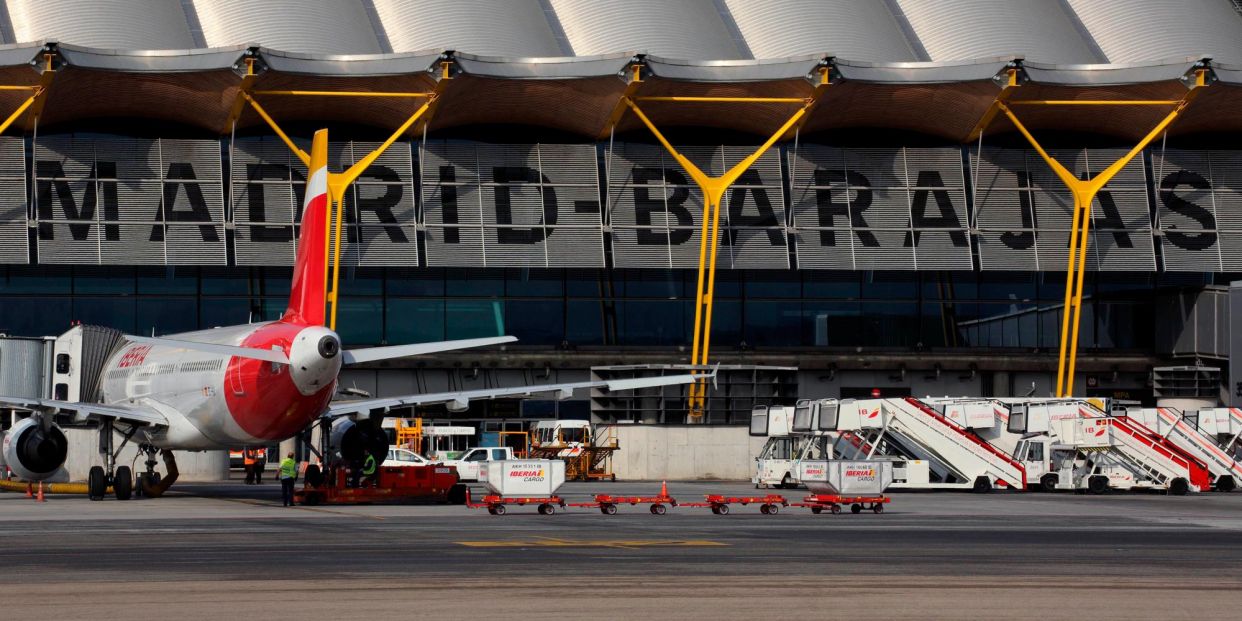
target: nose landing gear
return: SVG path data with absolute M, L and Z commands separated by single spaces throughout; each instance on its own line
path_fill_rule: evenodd
M 145 465 L 146 469 L 140 480 L 140 488 L 143 495 L 149 498 L 157 498 L 163 495 L 172 484 L 177 480 L 179 473 L 172 450 L 164 449 L 159 449 L 148 444 L 140 445 L 140 449 L 146 456 Z M 158 463 L 155 456 L 158 451 L 166 467 L 167 475 L 161 478 L 160 473 L 156 471 L 155 467 Z

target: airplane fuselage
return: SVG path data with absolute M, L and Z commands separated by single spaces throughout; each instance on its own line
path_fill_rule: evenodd
M 321 354 L 321 342 L 337 336 L 326 328 L 279 321 L 168 335 L 170 339 L 282 351 L 291 359 L 289 365 L 157 344 L 128 343 L 107 360 L 101 376 L 103 403 L 146 406 L 157 410 L 169 420 L 165 430 L 144 430 L 145 441 L 161 449 L 208 450 L 281 441 L 300 432 L 327 408 L 333 394 L 341 362 L 338 339 L 330 357 Z

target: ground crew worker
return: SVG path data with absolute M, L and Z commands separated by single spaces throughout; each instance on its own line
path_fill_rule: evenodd
M 297 472 L 296 465 L 293 452 L 289 452 L 284 460 L 281 461 L 279 468 L 279 476 L 282 488 L 282 496 L 283 506 L 294 506 L 293 495 Z
M 257 459 L 256 457 L 257 453 L 254 449 L 247 447 L 243 449 L 243 459 L 246 476 L 245 483 L 249 485 L 254 484 L 255 476 L 255 466 Z
M 254 480 L 255 484 L 261 484 L 266 464 L 266 449 L 262 448 L 255 448 Z

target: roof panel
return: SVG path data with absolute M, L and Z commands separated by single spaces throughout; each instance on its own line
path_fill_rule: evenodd
M 165 0 L 8 0 L 7 4 L 15 36 L 18 41 L 59 40 L 79 45 L 107 49 L 187 49 L 195 47 L 181 4 Z
M 680 0 L 672 2 L 665 0 L 549 0 L 576 55 L 596 55 L 635 50 L 671 58 L 710 60 L 727 60 L 747 58 L 738 48 L 712 0 Z
M 374 0 L 375 8 L 394 52 L 415 51 L 435 48 L 461 50 L 480 55 L 512 57 L 538 57 L 561 56 L 566 53 L 558 43 L 538 0 L 509 0 L 500 3 L 487 0 Z
M 778 58 L 806 54 L 830 54 L 842 57 L 872 61 L 914 61 L 919 60 L 893 16 L 883 2 L 858 2 L 854 0 L 787 0 L 777 3 L 748 0 L 725 0 L 728 9 L 754 58 Z
M 213 47 L 252 43 L 259 43 L 266 47 L 289 52 L 336 55 L 381 53 L 376 34 L 365 9 L 358 0 L 193 0 L 207 45 Z
M 1038 62 L 1064 64 L 1092 64 L 1106 61 L 1083 36 L 1061 3 L 1048 0 L 895 0 L 932 61 L 972 59 L 1016 54 Z
M 1066 0 L 1111 63 L 1128 63 L 1191 56 L 1211 55 L 1215 59 L 1230 62 L 1242 62 L 1242 18 L 1226 0 L 1147 0 L 1135 2 L 1128 0 Z

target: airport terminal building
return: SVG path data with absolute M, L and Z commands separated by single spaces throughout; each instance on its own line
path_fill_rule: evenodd
M 718 177 L 772 141 L 722 194 L 710 361 L 726 365 L 708 403 L 707 422 L 741 425 L 753 405 L 814 397 L 917 394 L 1003 396 L 1050 393 L 1061 335 L 1073 200 L 1067 187 L 995 103 L 1002 100 L 1075 179 L 1092 179 L 1128 152 L 1176 106 L 1181 113 L 1106 184 L 1094 202 L 1083 290 L 1077 386 L 1087 394 L 1142 400 L 1187 397 L 1228 404 L 1228 285 L 1242 273 L 1242 16 L 1228 0 L 887 1 L 619 0 L 181 0 L 8 0 L 0 5 L 1 118 L 14 114 L 0 138 L 0 332 L 18 336 L 58 335 L 75 321 L 158 335 L 277 318 L 287 299 L 306 170 L 272 126 L 304 148 L 313 130 L 329 128 L 333 169 L 347 168 L 401 127 L 397 140 L 345 194 L 338 330 L 348 348 L 510 334 L 521 340 L 502 349 L 436 355 L 347 370 L 341 382 L 377 396 L 635 373 L 634 366 L 690 363 L 704 204 L 703 187 L 661 139 L 705 173 Z M 494 429 L 551 416 L 664 423 L 686 422 L 684 388 L 642 398 L 481 403 L 462 413 L 424 413 Z M 1132 106 L 1018 104 L 1089 100 L 1132 101 Z

